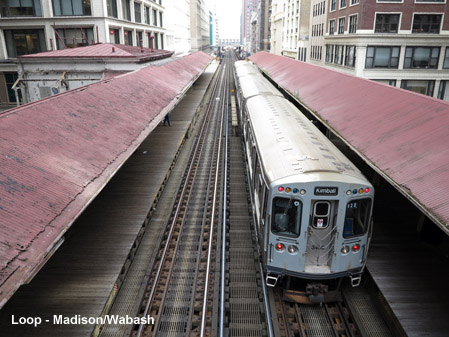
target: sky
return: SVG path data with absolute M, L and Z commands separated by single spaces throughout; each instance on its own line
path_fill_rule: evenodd
M 240 21 L 242 0 L 212 0 L 216 5 L 216 11 L 218 19 L 219 33 L 221 39 L 240 39 Z

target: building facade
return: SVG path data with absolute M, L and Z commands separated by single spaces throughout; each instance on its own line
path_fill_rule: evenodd
M 258 32 L 257 51 L 270 51 L 271 47 L 271 10 L 272 0 L 260 0 L 258 8 L 258 12 L 257 24 Z
M 338 71 L 366 78 L 441 99 L 449 100 L 449 6 L 446 0 L 324 0 L 298 1 L 284 0 L 285 4 L 282 48 L 276 48 L 273 52 L 287 56 L 331 68 Z M 305 16 L 295 12 L 299 9 L 303 13 L 308 12 L 308 32 L 300 27 L 307 25 Z M 279 12 L 271 19 L 281 20 Z M 280 33 L 274 35 L 277 44 Z M 298 37 L 294 36 L 298 29 Z M 309 7 L 303 6 L 308 3 Z
M 166 47 L 165 13 L 164 0 L 153 1 L 149 0 L 136 1 L 132 0 L 53 0 L 49 1 L 39 0 L 18 1 L 14 0 L 3 0 L 1 4 L 0 37 L 0 108 L 7 108 L 16 105 L 16 99 L 12 86 L 18 78 L 15 60 L 17 56 L 96 43 L 115 43 L 161 49 Z
M 252 23 L 251 25 L 252 14 L 258 11 L 259 0 L 242 0 L 242 11 L 241 30 L 242 34 L 240 43 L 247 49 L 245 50 L 251 50 L 251 45 Z
M 207 6 L 205 1 L 197 0 L 190 0 L 190 21 L 191 43 L 191 48 L 193 52 L 200 51 L 204 51 L 208 52 L 211 50 L 210 39 L 210 23 L 209 10 Z
M 449 7 L 445 0 L 387 0 L 330 0 L 328 10 L 326 32 L 324 37 L 325 45 L 324 64 L 334 69 L 399 87 L 433 97 L 449 100 Z

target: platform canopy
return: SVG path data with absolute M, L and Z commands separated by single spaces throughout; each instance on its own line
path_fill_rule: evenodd
M 444 101 L 369 80 L 345 74 L 322 67 L 263 52 L 260 52 L 249 58 L 275 82 L 310 111 L 340 137 L 376 171 L 392 184 L 449 235 L 449 103 Z
M 152 66 L 57 95 L 0 113 L 0 309 L 17 289 L 32 278 L 61 243 L 64 234 L 82 212 L 169 111 L 173 108 L 213 58 L 201 51 L 157 66 Z

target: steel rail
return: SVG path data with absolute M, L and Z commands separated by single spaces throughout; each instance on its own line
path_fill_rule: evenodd
M 170 243 L 175 227 L 177 217 L 181 208 L 182 200 L 187 188 L 188 184 L 184 184 L 180 196 L 179 201 L 176 207 L 175 213 L 171 224 L 169 233 L 165 243 L 163 251 L 153 284 L 148 299 L 142 318 L 148 315 L 158 283 L 166 256 L 169 249 Z M 209 105 L 200 130 L 199 135 L 196 140 L 196 143 L 191 156 L 192 159 L 187 172 L 186 181 L 191 174 L 195 161 L 194 159 L 199 149 L 201 135 L 202 137 L 205 132 L 208 119 L 208 115 L 212 109 L 212 105 Z M 144 329 L 146 325 L 142 323 L 139 325 L 139 329 L 137 333 L 137 337 L 141 337 Z M 218 89 L 220 82 L 215 83 L 213 93 L 212 98 Z
M 224 119 L 223 108 L 222 113 L 220 125 L 220 130 L 217 157 L 214 187 L 214 191 L 212 203 L 211 220 L 209 236 L 208 253 L 206 272 L 206 276 L 203 302 L 201 323 L 200 332 L 200 337 L 204 337 L 205 333 L 206 318 L 207 306 L 207 296 L 209 284 L 209 276 L 211 261 L 212 244 L 213 240 L 214 230 L 214 221 L 215 207 L 218 190 L 217 192 L 219 171 L 221 152 L 222 141 L 223 127 L 223 117 Z M 227 88 L 222 84 L 226 84 L 226 79 L 225 75 L 227 70 L 226 64 L 224 69 L 222 75 L 221 87 L 224 93 Z
M 221 277 L 220 310 L 220 317 L 219 336 L 224 337 L 225 304 L 225 286 L 226 264 L 226 227 L 227 193 L 227 179 L 228 145 L 228 141 L 229 107 L 229 89 L 228 87 L 225 103 L 226 118 L 225 129 L 225 138 L 224 163 L 225 161 L 224 170 L 223 205 L 222 230 L 222 247 L 221 258 L 222 262 L 221 267 Z M 229 78 L 231 73 L 230 71 L 232 62 L 227 56 L 226 58 L 228 66 Z

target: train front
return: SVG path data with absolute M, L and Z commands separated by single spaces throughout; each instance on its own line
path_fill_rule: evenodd
M 271 204 L 268 208 L 265 253 L 266 279 L 267 285 L 274 286 L 280 276 L 289 276 L 305 280 L 310 293 L 327 292 L 327 286 L 319 280 L 335 280 L 346 276 L 350 278 L 351 285 L 358 286 L 366 261 L 371 233 L 371 220 L 374 191 L 373 187 L 366 179 L 343 178 L 340 174 L 337 178 L 331 173 L 321 173 L 306 182 L 304 175 L 296 179 L 287 178 L 271 183 Z M 325 300 L 322 297 L 317 299 L 321 302 Z

